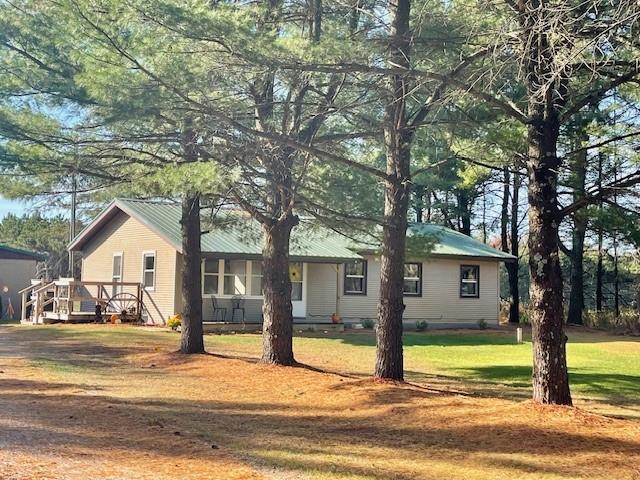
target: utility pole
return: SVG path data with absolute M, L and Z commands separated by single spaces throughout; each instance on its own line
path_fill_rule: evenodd
M 69 240 L 70 244 L 75 238 L 76 234 L 76 211 L 77 189 L 77 179 L 75 169 L 72 173 L 71 205 L 70 225 L 69 232 Z M 71 250 L 69 250 L 69 261 L 68 276 L 73 279 L 74 276 L 74 252 Z

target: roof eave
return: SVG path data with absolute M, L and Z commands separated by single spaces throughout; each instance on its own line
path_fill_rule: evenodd
M 496 261 L 509 262 L 516 261 L 516 257 L 511 256 L 491 255 L 480 255 L 458 254 L 442 254 L 434 253 L 428 256 L 433 257 L 441 258 L 460 259 L 464 259 L 478 261 Z
M 337 263 L 343 263 L 362 259 L 362 256 L 357 254 L 349 256 L 342 255 L 336 256 L 322 256 L 300 255 L 296 255 L 290 254 L 290 261 L 300 261 L 310 263 L 326 263 L 330 264 Z M 212 257 L 226 259 L 236 259 L 240 260 L 244 259 L 249 260 L 262 260 L 263 257 L 261 253 L 224 252 L 206 251 L 202 251 L 202 255 Z
M 0 250 L 4 251 L 25 257 L 24 260 L 45 261 L 48 255 L 45 253 L 9 246 L 10 245 L 0 245 Z

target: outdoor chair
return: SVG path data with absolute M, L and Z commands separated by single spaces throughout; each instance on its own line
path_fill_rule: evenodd
M 244 296 L 239 295 L 235 296 L 231 299 L 232 309 L 232 317 L 231 321 L 233 322 L 235 319 L 236 311 L 240 317 L 241 313 L 241 323 L 245 324 L 245 300 Z
M 222 322 L 226 321 L 226 315 L 227 309 L 224 307 L 219 307 L 217 303 L 217 299 L 215 297 L 211 297 L 213 313 L 213 321 L 222 321 Z

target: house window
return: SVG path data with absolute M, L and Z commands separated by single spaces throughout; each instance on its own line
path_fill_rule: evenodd
M 462 297 L 479 298 L 479 265 L 461 265 L 460 274 L 460 296 Z
M 143 265 L 142 280 L 143 286 L 147 289 L 153 289 L 155 286 L 156 258 L 156 252 L 144 252 L 143 255 Z
M 421 289 L 422 285 L 422 264 L 418 263 L 405 263 L 404 268 L 404 284 L 403 291 L 405 296 L 420 296 L 422 293 Z
M 353 262 L 347 263 L 344 266 L 344 295 L 366 295 L 367 273 L 367 264 L 366 260 L 358 260 Z
M 255 296 L 261 296 L 263 293 L 263 263 L 260 261 L 251 261 L 250 290 L 250 295 Z
M 303 264 L 300 262 L 291 262 L 289 265 L 289 271 L 290 279 L 292 286 L 292 292 L 291 297 L 292 301 L 302 301 L 303 285 Z
M 246 260 L 224 260 L 224 274 L 223 295 L 242 295 L 246 294 Z
M 120 287 L 115 284 L 122 282 L 123 264 L 123 256 L 122 252 L 118 252 L 113 254 L 112 272 L 112 283 L 114 283 L 112 286 L 112 296 L 116 295 L 120 291 Z
M 203 276 L 202 287 L 204 295 L 218 295 L 219 275 L 219 260 L 214 258 L 204 258 L 202 268 Z

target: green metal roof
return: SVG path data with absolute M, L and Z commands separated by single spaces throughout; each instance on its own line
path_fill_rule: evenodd
M 180 221 L 181 217 L 181 205 L 154 201 L 126 199 L 116 199 L 74 239 L 68 248 L 78 250 L 99 229 L 114 216 L 118 209 L 135 218 L 164 239 L 180 252 L 182 247 Z M 450 256 L 510 260 L 516 257 L 492 248 L 479 241 L 458 232 L 441 226 L 429 224 L 411 224 L 408 233 L 409 239 L 408 244 L 418 248 L 408 253 L 409 256 Z M 229 256 L 262 256 L 262 234 L 260 225 L 255 220 L 242 216 L 231 214 L 220 215 L 211 225 L 203 225 L 203 230 L 208 232 L 201 237 L 202 252 L 206 254 Z M 292 232 L 290 255 L 293 260 L 302 260 L 331 262 L 362 258 L 358 252 L 372 251 L 371 246 L 357 245 L 342 235 L 326 228 L 311 224 L 303 219 L 300 224 Z M 426 251 L 431 251 L 426 255 L 422 255 Z
M 15 247 L 9 246 L 4 244 L 0 244 L 0 252 L 7 252 L 13 254 L 21 255 L 26 257 L 30 257 L 32 259 L 42 261 L 48 256 L 44 253 L 38 252 L 31 250 Z
M 439 225 L 429 224 L 411 224 L 408 231 L 408 236 L 414 238 L 423 236 L 424 237 L 433 239 L 433 248 L 430 255 L 437 256 L 457 256 L 479 258 L 487 258 L 503 260 L 515 260 L 514 256 L 491 247 L 480 241 L 464 234 Z
M 126 199 L 116 199 L 71 243 L 70 248 L 79 249 L 92 233 L 112 217 L 108 214 L 116 207 L 135 218 L 163 238 L 177 250 L 182 251 L 181 229 L 180 225 L 181 213 L 180 205 L 162 202 Z M 261 228 L 255 220 L 226 213 L 210 225 L 203 224 L 203 231 L 210 231 L 202 235 L 201 242 L 202 253 L 228 256 L 253 256 L 260 257 L 262 253 L 262 241 Z M 293 260 L 328 261 L 340 261 L 363 258 L 349 247 L 348 239 L 330 230 L 305 223 L 301 223 L 292 233 L 290 255 Z

